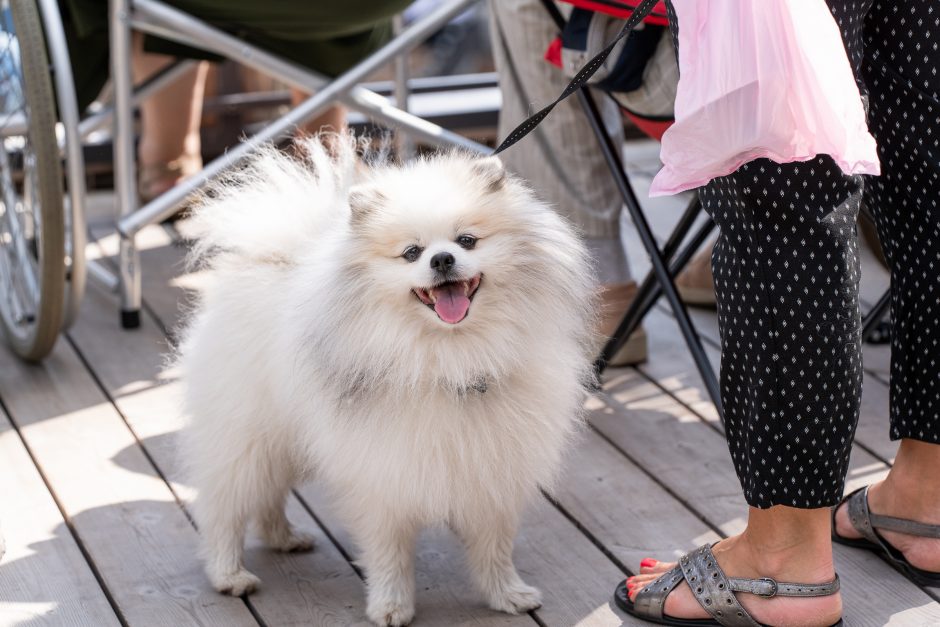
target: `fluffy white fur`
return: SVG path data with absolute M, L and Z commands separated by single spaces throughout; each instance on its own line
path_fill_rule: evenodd
M 585 383 L 590 379 L 589 349 L 594 290 L 586 253 L 572 229 L 495 160 L 445 155 L 358 173 L 352 142 L 343 138 L 331 159 L 314 139 L 307 142 L 305 160 L 293 160 L 271 149 L 209 195 L 195 214 L 200 237 L 194 255 L 211 275 L 180 352 L 190 424 L 185 431 L 183 453 L 198 495 L 195 509 L 209 578 L 218 590 L 236 595 L 252 591 L 260 581 L 241 564 L 245 526 L 252 520 L 273 549 L 312 549 L 311 539 L 294 531 L 284 515 L 285 499 L 292 486 L 314 476 L 328 485 L 336 506 L 357 541 L 367 579 L 369 618 L 379 625 L 406 625 L 414 615 L 414 541 L 421 527 L 446 523 L 463 540 L 474 577 L 492 608 L 517 614 L 539 606 L 540 593 L 520 580 L 511 560 L 514 535 L 525 503 L 553 481 L 565 445 L 579 423 Z M 428 259 L 441 250 L 453 253 L 459 278 L 482 277 L 466 318 L 456 324 L 445 323 L 412 292 L 438 281 Z M 415 243 L 425 249 L 414 263 L 401 256 Z M 462 233 L 479 239 L 470 251 L 455 243 Z

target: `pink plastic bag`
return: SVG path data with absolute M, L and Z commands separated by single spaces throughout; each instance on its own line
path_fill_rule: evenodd
M 679 56 L 680 76 L 675 107 L 676 121 L 663 137 L 661 155 L 664 166 L 652 183 L 649 196 L 667 195 L 702 186 L 713 178 L 729 174 L 748 161 L 763 157 L 779 163 L 808 160 L 819 154 L 829 154 L 846 174 L 881 174 L 875 141 L 868 131 L 862 102 L 838 27 L 824 0 L 675 0 L 679 26 Z

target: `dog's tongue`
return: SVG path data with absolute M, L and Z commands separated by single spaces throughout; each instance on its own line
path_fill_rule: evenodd
M 461 321 L 466 315 L 470 305 L 470 300 L 464 292 L 464 285 L 461 283 L 450 283 L 434 288 L 431 290 L 436 300 L 434 307 L 435 311 L 440 318 L 444 321 L 451 324 L 455 324 Z

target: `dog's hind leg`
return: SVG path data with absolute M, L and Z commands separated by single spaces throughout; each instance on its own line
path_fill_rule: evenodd
M 523 613 L 541 606 L 541 595 L 538 589 L 525 584 L 517 572 L 512 561 L 512 552 L 518 517 L 513 513 L 493 511 L 481 516 L 471 516 L 459 521 L 452 521 L 451 525 L 465 543 L 469 563 L 473 577 L 486 596 L 491 608 L 513 614 Z
M 360 548 L 362 556 L 359 563 L 364 567 L 368 594 L 367 615 L 376 625 L 396 627 L 409 624 L 414 616 L 414 597 L 415 591 L 414 568 L 415 542 L 419 527 L 409 521 L 397 520 L 394 512 L 374 511 L 367 519 L 361 519 L 353 525 L 357 543 Z
M 274 480 L 282 485 L 272 485 L 262 504 L 257 520 L 258 530 L 268 546 L 276 551 L 289 552 L 297 552 L 314 550 L 314 537 L 310 534 L 295 529 L 290 523 L 286 515 L 286 501 L 294 480 L 294 473 L 284 473 Z
M 226 450 L 223 456 L 210 456 L 202 458 L 196 482 L 199 492 L 195 505 L 196 521 L 200 531 L 207 574 L 213 586 L 220 592 L 237 596 L 255 591 L 261 580 L 246 569 L 242 562 L 245 532 L 249 520 L 263 511 L 270 494 L 270 452 L 256 447 L 250 447 L 241 451 Z
M 260 583 L 260 579 L 246 569 L 242 563 L 244 536 L 249 514 L 240 494 L 241 490 L 234 483 L 234 479 L 219 485 L 215 485 L 201 490 L 197 506 L 197 522 L 202 538 L 202 551 L 205 561 L 207 574 L 214 588 L 222 593 L 237 596 L 253 592 Z

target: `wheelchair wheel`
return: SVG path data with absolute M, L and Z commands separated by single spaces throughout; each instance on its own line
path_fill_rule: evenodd
M 33 1 L 1 0 L 0 5 L 0 324 L 13 350 L 25 360 L 40 360 L 51 351 L 62 325 L 65 294 L 65 253 L 66 239 L 63 203 L 63 177 L 56 133 L 56 105 L 44 35 L 37 6 Z

